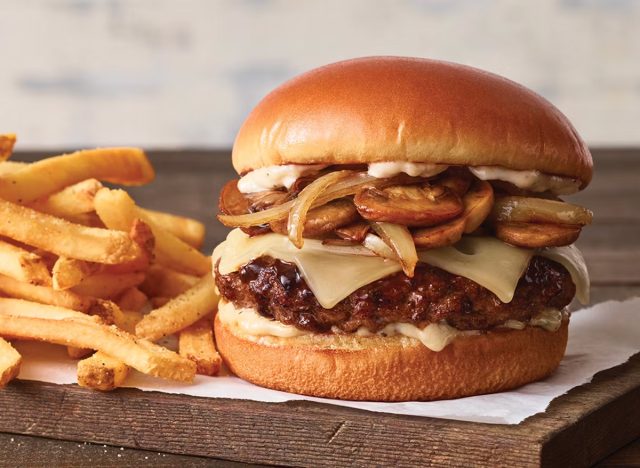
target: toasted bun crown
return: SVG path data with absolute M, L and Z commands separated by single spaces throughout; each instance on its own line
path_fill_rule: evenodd
M 530 90 L 507 79 L 478 69 L 451 63 L 417 58 L 371 57 L 339 62 L 313 70 L 288 81 L 265 97 L 250 114 L 238 133 L 233 150 L 233 165 L 240 174 L 262 167 L 285 164 L 342 164 L 384 161 L 403 161 L 461 165 L 496 165 L 518 170 L 536 169 L 545 173 L 577 178 L 586 186 L 592 177 L 592 160 L 588 149 L 566 117 L 548 101 Z

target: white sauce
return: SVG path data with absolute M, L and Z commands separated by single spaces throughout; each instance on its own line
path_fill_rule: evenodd
M 498 166 L 476 166 L 469 168 L 472 173 L 481 180 L 501 180 L 511 183 L 519 188 L 536 192 L 542 192 L 549 191 L 555 194 L 562 195 L 571 194 L 579 191 L 580 185 L 580 181 L 575 179 L 544 174 L 537 170 L 527 170 L 517 171 Z
M 500 180 L 509 182 L 522 189 L 537 192 L 549 191 L 555 194 L 562 195 L 576 193 L 580 187 L 580 180 L 545 174 L 537 170 L 527 170 L 519 171 L 497 166 L 476 166 L 469 168 L 472 173 L 481 180 Z M 257 169 L 250 172 L 241 178 L 238 184 L 239 191 L 243 193 L 251 193 L 283 187 L 289 188 L 301 176 L 324 169 L 327 165 L 292 165 L 271 166 Z M 440 165 L 428 163 L 396 162 L 378 162 L 369 164 L 368 169 L 368 175 L 379 178 L 389 178 L 401 173 L 419 177 L 432 177 L 447 169 L 448 165 Z
M 283 187 L 290 188 L 293 183 L 300 177 L 307 174 L 319 171 L 328 166 L 325 165 L 282 165 L 278 166 L 272 166 L 256 169 L 241 177 L 238 183 L 238 188 L 241 193 L 253 193 Z
M 378 178 L 389 178 L 399 174 L 404 173 L 414 177 L 431 177 L 444 171 L 449 167 L 446 165 L 439 165 L 428 163 L 394 162 L 378 162 L 368 164 L 368 175 Z
M 250 336 L 272 336 L 284 338 L 289 338 L 311 334 L 311 332 L 300 330 L 293 326 L 283 324 L 275 320 L 268 319 L 258 314 L 255 310 L 247 308 L 235 308 L 231 303 L 221 300 L 219 304 L 219 319 L 225 323 L 234 325 Z M 391 323 L 375 334 L 382 336 L 388 336 L 401 335 L 419 340 L 424 346 L 433 351 L 438 352 L 442 350 L 458 336 L 480 334 L 477 330 L 460 331 L 444 322 L 430 324 L 422 329 L 407 323 Z M 562 310 L 548 309 L 535 317 L 530 321 L 529 326 L 537 326 L 549 331 L 558 331 L 564 316 Z M 523 329 L 527 326 L 524 322 L 510 320 L 501 326 L 508 328 Z M 362 337 L 373 336 L 374 334 L 364 327 L 360 327 L 354 335 Z M 334 328 L 334 332 L 339 331 Z

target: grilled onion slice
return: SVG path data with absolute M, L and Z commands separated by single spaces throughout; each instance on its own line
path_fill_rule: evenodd
M 380 179 L 370 176 L 365 173 L 353 173 L 353 175 L 338 182 L 333 186 L 328 188 L 314 200 L 312 207 L 320 206 L 336 199 L 355 194 L 360 189 L 367 186 L 383 186 L 391 182 L 391 179 Z M 264 224 L 279 220 L 286 219 L 293 205 L 294 199 L 282 204 L 266 210 L 253 213 L 235 216 L 225 215 L 219 215 L 218 218 L 225 226 L 232 227 L 246 227 Z
M 304 224 L 303 235 L 306 238 L 320 238 L 330 233 L 343 226 L 350 224 L 360 218 L 351 200 L 345 199 L 339 199 L 317 207 L 308 211 Z M 286 219 L 270 223 L 271 230 L 276 233 L 288 235 Z
M 382 238 L 374 234 L 367 234 L 363 240 L 362 245 L 377 255 L 381 257 L 390 259 L 398 261 L 398 257 L 396 254 Z
M 299 249 L 303 246 L 304 241 L 302 236 L 308 211 L 310 210 L 314 202 L 328 187 L 355 174 L 353 171 L 346 170 L 331 172 L 315 180 L 303 189 L 295 200 L 289 213 L 287 228 L 288 236 L 292 243 Z
M 418 259 L 415 245 L 411 234 L 406 226 L 383 222 L 374 222 L 370 224 L 374 230 L 395 253 L 400 263 L 405 274 L 409 277 L 413 277 L 416 264 Z
M 515 196 L 499 197 L 496 200 L 490 216 L 492 220 L 498 222 L 563 224 L 584 226 L 591 223 L 593 215 L 591 211 L 580 206 L 560 201 L 539 198 Z

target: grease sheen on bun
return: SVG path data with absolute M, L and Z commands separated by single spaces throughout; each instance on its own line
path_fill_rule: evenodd
M 528 327 L 523 330 L 492 331 L 483 334 L 458 337 L 441 352 L 431 351 L 415 339 L 399 336 L 383 337 L 379 336 L 363 337 L 352 335 L 325 335 L 313 334 L 293 338 L 257 337 L 245 334 L 234 325 L 223 322 L 216 316 L 215 331 L 217 346 L 226 364 L 234 374 L 252 383 L 277 390 L 322 397 L 352 400 L 399 401 L 448 399 L 507 390 L 541 379 L 551 374 L 558 366 L 565 352 L 568 334 L 568 320 L 564 320 L 558 332 L 551 332 L 535 327 Z
M 239 131 L 233 149 L 233 165 L 242 174 L 261 167 L 286 164 L 343 164 L 388 161 L 402 161 L 474 166 L 495 165 L 517 170 L 537 169 L 545 173 L 580 179 L 583 188 L 592 178 L 592 161 L 588 149 L 566 117 L 549 102 L 529 89 L 507 79 L 481 70 L 457 64 L 417 58 L 371 57 L 334 63 L 305 73 L 287 82 L 266 96 L 251 113 Z

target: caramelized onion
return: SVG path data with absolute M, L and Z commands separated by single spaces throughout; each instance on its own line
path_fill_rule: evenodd
M 312 206 L 314 201 L 329 187 L 340 181 L 348 178 L 354 174 L 353 171 L 346 171 L 339 171 L 331 172 L 315 180 L 303 189 L 295 200 L 289 213 L 287 226 L 288 236 L 291 241 L 297 248 L 301 248 L 305 244 L 302 236 L 307 215 Z
M 398 261 L 398 257 L 395 253 L 384 240 L 380 237 L 374 234 L 367 234 L 363 240 L 362 245 L 377 255 L 381 257 L 390 259 Z
M 500 222 L 561 224 L 578 225 L 582 226 L 591 223 L 592 219 L 592 212 L 586 208 L 561 201 L 530 197 L 510 196 L 497 198 L 490 216 L 492 220 Z
M 353 175 L 343 180 L 338 181 L 335 185 L 326 189 L 323 193 L 316 198 L 311 207 L 320 206 L 336 199 L 355 194 L 359 190 L 364 187 L 371 185 L 376 186 L 383 186 L 394 181 L 391 179 L 379 179 L 369 176 L 365 173 L 353 173 Z M 264 211 L 236 216 L 226 215 L 219 215 L 218 218 L 223 224 L 229 227 L 246 227 L 264 224 L 287 218 L 287 217 L 295 200 L 292 200 Z
M 345 199 L 338 199 L 330 202 L 324 205 L 311 209 L 307 214 L 304 223 L 303 236 L 306 238 L 321 238 L 341 227 L 358 220 L 359 216 L 351 200 Z M 276 233 L 288 235 L 286 219 L 270 223 L 271 230 Z
M 415 245 L 411 234 L 406 226 L 383 222 L 374 222 L 370 224 L 374 230 L 395 253 L 400 263 L 405 274 L 409 277 L 413 277 L 416 264 L 418 259 Z

